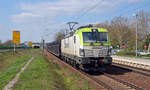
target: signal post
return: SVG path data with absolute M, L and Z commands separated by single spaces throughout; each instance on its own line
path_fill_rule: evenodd
M 13 37 L 14 49 L 14 53 L 16 50 L 16 44 L 20 44 L 20 31 L 13 31 Z

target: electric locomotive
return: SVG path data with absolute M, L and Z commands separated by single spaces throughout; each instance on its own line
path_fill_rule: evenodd
M 60 55 L 62 59 L 76 67 L 81 69 L 85 71 L 103 71 L 109 66 L 112 64 L 111 51 L 111 42 L 109 34 L 107 30 L 103 28 L 87 26 L 83 27 L 81 27 L 67 35 L 60 41 L 60 47 L 61 53 Z

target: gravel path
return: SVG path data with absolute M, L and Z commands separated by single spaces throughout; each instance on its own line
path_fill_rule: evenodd
M 31 57 L 30 61 L 29 59 L 28 61 L 21 69 L 11 81 L 9 81 L 9 83 L 1 90 L 11 90 L 11 89 L 18 80 L 19 77 L 22 72 L 24 71 L 34 58 L 35 57 Z

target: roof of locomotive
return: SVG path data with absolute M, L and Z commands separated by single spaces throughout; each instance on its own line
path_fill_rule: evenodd
M 84 26 L 80 27 L 78 29 L 73 32 L 71 32 L 66 35 L 65 35 L 64 39 L 65 38 L 72 36 L 74 35 L 72 34 L 77 34 L 83 32 L 92 32 L 92 29 L 97 29 L 99 33 L 100 32 L 108 32 L 107 29 L 102 28 L 98 27 Z
M 108 32 L 108 30 L 103 28 L 97 27 L 88 27 L 84 28 L 80 28 L 73 33 L 76 34 L 80 32 L 91 32 L 93 28 L 94 29 L 97 29 L 99 33 L 100 32 Z

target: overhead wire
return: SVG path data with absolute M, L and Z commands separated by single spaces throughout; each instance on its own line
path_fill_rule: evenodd
M 63 26 L 67 23 L 63 23 L 61 24 L 60 24 L 58 28 L 55 29 L 56 32 L 57 30 L 57 32 L 61 30 L 63 30 L 59 28 Z M 54 32 L 50 32 L 48 33 L 42 36 L 48 37 L 50 35 L 54 34 Z
M 103 3 L 104 1 L 105 0 L 100 0 L 99 2 L 95 4 L 91 7 L 89 8 L 79 16 L 76 18 L 79 19 L 84 16 L 89 12 L 94 9 L 98 7 L 97 6 L 100 4 L 98 3 Z
M 124 14 L 127 14 L 127 12 L 135 11 L 136 10 L 144 8 L 150 6 L 150 3 L 147 3 L 139 7 L 135 8 L 131 10 L 126 10 L 132 7 L 129 6 L 133 6 L 131 4 L 125 7 L 127 8 L 125 9 L 118 10 L 120 11 L 118 12 L 114 15 L 112 16 L 117 16 L 117 14 L 120 14 L 120 16 Z M 103 3 L 105 1 L 103 0 L 100 1 L 88 9 L 80 15 L 77 19 L 81 19 L 81 17 L 85 16 L 87 13 L 96 8 L 99 4 L 99 3 Z
M 89 8 L 79 16 L 77 16 L 77 19 L 79 19 L 84 16 L 86 15 L 84 14 L 86 14 L 90 11 L 94 9 L 98 6 L 98 4 L 103 2 L 105 0 L 100 0 L 99 2 L 95 4 L 91 7 Z M 51 32 L 46 34 L 43 36 L 48 36 L 52 33 Z M 63 24 L 58 27 L 60 27 L 66 24 Z M 54 31 L 56 31 L 60 28 L 58 28 Z M 86 6 L 86 8 L 87 8 L 87 7 Z
M 84 15 L 87 14 L 88 12 L 97 7 L 99 3 L 102 3 L 104 0 L 100 0 L 98 3 L 95 4 L 93 6 L 89 8 L 83 13 L 80 16 L 77 16 L 77 19 L 79 19 L 84 16 Z M 60 28 L 62 25 L 59 26 Z M 57 28 L 57 30 L 59 29 Z M 50 34 L 49 32 L 48 34 Z M 65 23 L 65 24 L 67 24 Z M 87 7 L 86 7 L 87 8 Z M 63 24 L 64 25 L 64 24 Z
M 104 2 L 104 0 L 100 0 L 99 2 L 93 5 L 87 9 L 86 10 L 87 6 L 85 9 L 86 9 L 83 13 L 76 17 L 76 19 L 80 19 L 86 15 L 88 13 L 94 9 L 98 7 L 96 6 L 99 6 L 99 4 Z M 118 10 L 120 11 L 116 13 L 115 16 L 119 13 L 120 15 L 125 14 L 123 13 L 127 14 L 127 12 L 131 12 L 131 10 L 124 9 L 120 9 L 122 10 Z M 132 11 L 139 9 L 144 8 L 150 5 L 148 4 L 150 3 L 147 4 L 143 6 L 132 9 Z M 62 26 L 66 24 L 67 23 L 63 23 L 63 24 L 59 26 L 60 27 L 56 29 L 56 31 Z M 130 8 L 129 5 L 125 8 Z M 51 32 L 47 34 L 45 35 L 47 35 L 51 33 Z M 131 5 L 130 4 L 130 6 L 131 6 Z M 127 10 L 128 11 L 126 11 L 126 10 Z M 121 12 L 122 13 L 120 13 L 120 12 Z
M 126 6 L 126 9 L 122 9 L 118 11 L 118 12 L 113 15 L 113 17 L 120 16 L 122 16 L 126 14 L 130 14 L 128 13 L 131 12 L 141 9 L 142 9 L 146 7 L 150 6 L 149 4 L 150 4 L 150 3 L 145 3 L 147 4 L 141 5 L 143 6 L 138 7 L 128 10 L 126 10 L 132 7 L 129 7 L 133 5 L 130 5 Z M 119 14 L 119 15 L 118 16 L 118 14 Z
M 132 11 L 133 11 L 145 8 L 146 7 L 150 6 L 150 3 L 146 3 L 148 4 L 145 4 L 139 7 L 132 9 Z M 127 12 L 131 12 L 131 10 L 128 10 L 120 14 L 122 15 L 123 14 L 127 14 Z

